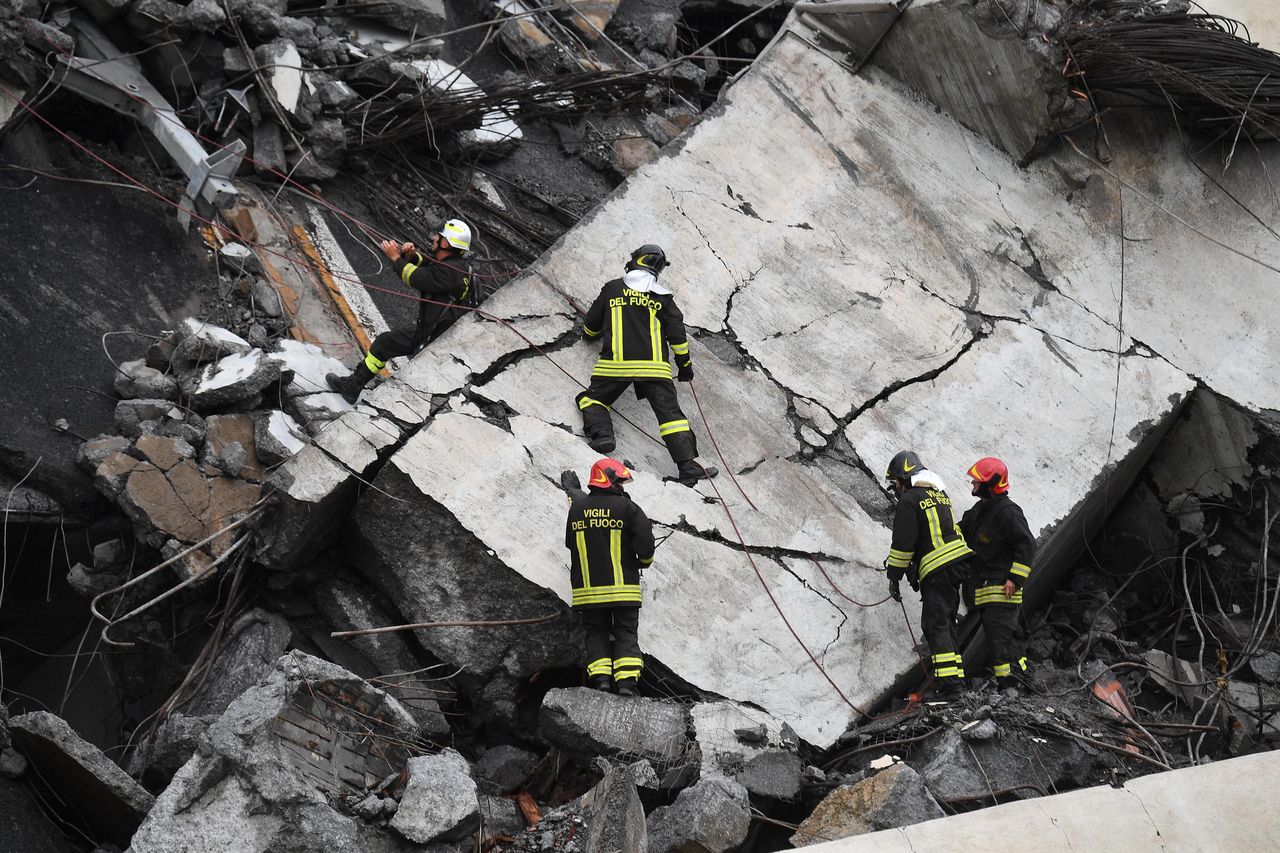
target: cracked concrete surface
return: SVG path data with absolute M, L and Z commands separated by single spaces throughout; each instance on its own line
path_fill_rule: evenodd
M 641 242 L 659 242 L 673 261 L 663 281 L 675 291 L 690 330 L 697 381 L 679 389 L 706 461 L 734 472 L 755 510 L 726 476 L 691 490 L 661 479 L 673 471 L 647 405 L 626 394 L 614 408 L 619 450 L 640 472 L 630 492 L 668 536 L 646 576 L 642 639 L 645 651 L 695 688 L 761 707 L 818 747 L 832 743 L 854 714 L 827 681 L 827 675 L 860 707 L 874 702 L 917 661 L 897 607 L 861 607 L 883 598 L 880 565 L 888 545 L 878 474 L 893 452 L 912 445 L 949 481 L 961 510 L 968 502 L 963 471 L 976 457 L 996 453 L 1008 459 L 1032 528 L 1047 533 L 1079 514 L 1099 481 L 1145 447 L 1199 380 L 1251 406 L 1268 405 L 1278 386 L 1244 381 L 1280 359 L 1276 319 L 1256 310 L 1267 282 L 1256 263 L 1197 241 L 1125 195 L 1125 237 L 1121 242 L 1118 183 L 1077 160 L 1021 170 L 1006 156 L 874 68 L 856 77 L 815 49 L 785 36 L 735 84 L 725 101 L 666 155 L 645 166 L 543 257 L 535 268 L 494 295 L 484 307 L 516 328 L 469 316 L 361 402 L 406 436 L 375 449 L 391 454 L 376 477 L 408 478 L 424 505 L 439 509 L 512 577 L 569 600 L 560 469 L 586 470 L 596 457 L 583 442 L 574 396 L 588 377 L 599 347 L 576 338 L 577 317 Z M 1134 154 L 1114 165 L 1177 207 L 1215 189 L 1180 163 L 1152 164 Z M 1265 257 L 1280 257 L 1276 241 L 1238 208 L 1222 202 L 1214 231 Z M 326 489 L 309 489 L 299 478 L 341 479 L 326 462 L 302 458 L 285 466 L 286 493 L 318 507 Z M 454 572 L 449 593 L 484 600 L 486 578 Z M 1205 291 L 1187 273 L 1212 283 L 1225 314 L 1201 317 Z M 372 450 L 364 443 L 333 456 L 356 472 Z M 401 601 L 406 616 L 433 618 L 426 599 Z M 826 671 L 819 670 L 792 636 L 779 610 Z M 716 457 L 709 427 L 725 453 Z

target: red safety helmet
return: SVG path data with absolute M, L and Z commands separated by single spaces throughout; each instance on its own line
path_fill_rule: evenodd
M 968 476 L 974 481 L 984 484 L 988 484 L 992 493 L 997 495 L 1007 493 L 1009 486 L 1007 465 L 999 459 L 994 457 L 984 457 L 973 464 L 968 470 Z
M 595 488 L 607 488 L 616 483 L 628 482 L 632 480 L 631 470 L 621 462 L 611 458 L 603 458 L 594 463 L 591 469 L 588 485 Z

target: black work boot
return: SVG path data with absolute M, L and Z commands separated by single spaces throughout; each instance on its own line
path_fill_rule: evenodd
M 935 679 L 933 687 L 933 691 L 934 695 L 941 699 L 947 699 L 954 698 L 964 693 L 965 687 L 962 679 L 957 677 L 945 677 Z
M 719 473 L 717 468 L 710 466 L 703 466 L 695 460 L 685 460 L 678 463 L 677 479 L 683 484 L 691 485 L 703 479 L 711 479 Z
M 612 677 L 607 675 L 597 675 L 589 678 L 588 685 L 591 689 L 598 690 L 605 692 L 613 692 L 614 683 Z
M 349 376 L 341 377 L 334 373 L 326 374 L 326 382 L 333 390 L 337 392 L 350 404 L 355 405 L 363 387 L 374 378 L 375 374 L 370 371 L 364 363 L 360 361 Z
M 614 437 L 610 436 L 600 436 L 596 437 L 588 437 L 588 442 L 591 448 L 598 453 L 607 455 L 615 449 L 616 445 Z
M 638 688 L 638 679 L 634 678 L 629 678 L 616 682 L 617 685 L 616 694 L 623 697 L 637 697 L 641 694 Z

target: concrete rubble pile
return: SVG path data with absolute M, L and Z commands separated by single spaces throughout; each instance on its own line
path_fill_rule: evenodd
M 1013 29 L 989 3 L 919 0 L 864 66 L 800 5 L 782 35 L 744 24 L 734 49 L 754 61 L 698 123 L 699 101 L 541 127 L 538 139 L 626 182 L 487 302 L 347 405 L 323 379 L 345 367 L 297 326 L 250 245 L 216 246 L 225 327 L 189 318 L 114 367 L 115 431 L 82 441 L 76 461 L 122 518 L 71 566 L 66 584 L 96 605 L 122 709 L 108 738 L 77 733 L 65 708 L 0 714 L 0 843 L 22 834 L 31 849 L 67 849 L 61 834 L 23 821 L 42 802 L 83 804 L 64 823 L 81 841 L 133 851 L 597 851 L 722 853 L 819 845 L 1014 802 L 1267 751 L 1280 744 L 1280 666 L 1270 534 L 1280 457 L 1280 386 L 1266 378 L 1280 353 L 1275 319 L 1260 315 L 1280 264 L 1270 227 L 1256 216 L 1275 151 L 1255 150 L 1222 175 L 1189 167 L 1175 129 L 1151 117 L 1108 117 L 1106 164 L 1055 140 L 1090 115 L 1060 76 L 1064 4 L 1023 2 Z M 233 117 L 264 167 L 342 182 L 357 107 L 372 86 L 395 108 L 492 78 L 485 63 L 447 62 L 439 38 L 461 14 L 437 0 L 327 6 L 323 15 L 272 0 L 84 0 L 77 9 L 146 49 L 144 61 L 217 125 Z M 641 697 L 583 688 L 583 624 L 570 605 L 561 474 L 594 463 L 574 397 L 597 355 L 577 316 L 638 242 L 653 240 L 675 261 L 663 276 L 684 309 L 697 380 L 677 388 L 706 458 L 727 476 L 682 486 L 641 402 L 625 394 L 614 406 L 619 451 L 636 476 L 627 491 L 652 519 L 660 545 L 643 578 Z M 1024 612 L 1033 672 L 1003 692 L 982 681 L 985 640 L 969 612 L 960 621 L 969 689 L 947 702 L 929 697 L 918 598 L 884 599 L 891 504 L 878 476 L 890 455 L 915 447 L 965 507 L 964 465 L 993 451 L 1005 458 L 1039 546 Z M 484 5 L 501 26 L 494 38 L 535 72 L 625 71 L 630 56 L 691 92 L 728 76 L 715 56 L 677 57 L 678 26 L 719 27 L 719 4 L 595 1 L 536 15 L 518 0 Z M 511 103 L 489 103 L 487 117 L 450 138 L 470 155 L 519 155 L 530 126 Z M 16 56 L 15 26 L 60 38 L 28 5 L 0 16 L 0 56 Z M 82 655 L 77 645 L 50 656 L 69 660 L 68 696 Z M 729 23 L 764 4 L 739 0 Z M 938 53 L 957 59 L 950 75 L 938 75 Z

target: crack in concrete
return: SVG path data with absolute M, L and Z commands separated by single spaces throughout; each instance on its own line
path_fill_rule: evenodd
M 794 228 L 804 230 L 814 230 L 812 225 L 807 222 L 791 223 L 763 218 L 755 211 L 750 202 L 740 194 L 735 193 L 731 185 L 726 184 L 727 193 L 730 198 L 738 202 L 737 206 L 727 204 L 707 194 L 694 189 L 685 189 L 675 190 L 669 187 L 667 189 L 673 196 L 677 193 L 695 195 L 727 210 L 755 219 L 763 224 L 780 225 L 787 228 Z
M 1138 802 L 1156 834 L 1162 851 L 1166 849 L 1162 834 L 1156 822 L 1147 808 L 1140 795 L 1126 787 L 1121 789 L 1134 797 Z
M 581 333 L 577 326 L 573 326 L 545 344 L 532 345 L 503 354 L 496 359 L 481 373 L 473 373 L 472 377 L 461 390 L 468 390 L 486 385 L 507 369 L 531 357 L 540 356 L 570 348 L 581 338 Z
M 969 340 L 962 344 L 956 354 L 941 365 L 917 376 L 891 383 L 865 402 L 857 406 L 849 413 L 837 421 L 838 429 L 842 431 L 859 416 L 888 398 L 901 389 L 935 379 L 954 365 L 970 351 L 974 345 L 989 336 L 989 331 L 973 332 Z
M 683 514 L 676 523 L 663 523 L 663 526 L 704 541 L 722 545 L 734 551 L 764 557 L 774 561 L 779 561 L 783 558 L 802 559 L 812 559 L 844 563 L 842 558 L 820 552 L 808 552 L 779 546 L 759 545 L 745 545 L 736 539 L 730 539 L 719 533 L 718 529 L 704 530 L 688 522 Z

